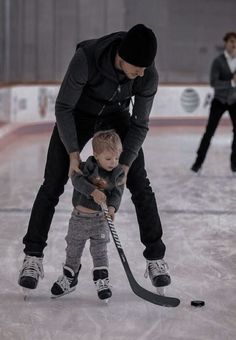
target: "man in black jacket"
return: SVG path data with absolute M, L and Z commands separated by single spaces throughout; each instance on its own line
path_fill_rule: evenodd
M 236 172 L 236 32 L 227 32 L 223 39 L 225 43 L 225 50 L 223 54 L 221 54 L 214 60 L 211 68 L 210 83 L 214 90 L 214 97 L 211 104 L 209 117 L 206 129 L 197 152 L 197 157 L 195 162 L 192 166 L 191 170 L 195 172 L 199 171 L 205 159 L 212 138 L 215 132 L 221 118 L 225 111 L 228 111 L 233 125 L 233 137 L 230 163 L 231 163 L 231 171 Z
M 152 30 L 139 23 L 127 32 L 118 32 L 96 39 L 81 42 L 77 47 L 61 86 L 56 102 L 56 125 L 53 131 L 49 146 L 46 165 L 44 182 L 40 188 L 33 206 L 27 232 L 23 240 L 25 257 L 18 281 L 21 286 L 32 289 L 36 288 L 39 278 L 43 276 L 43 251 L 45 247 L 49 229 L 55 209 L 69 176 L 75 171 L 79 172 L 80 153 L 85 145 L 93 136 L 96 131 L 100 130 L 115 129 L 123 142 L 123 151 L 119 160 L 125 172 L 124 181 L 131 193 L 136 212 L 140 230 L 141 240 L 145 247 L 144 254 L 147 264 L 147 271 L 154 286 L 165 286 L 171 283 L 167 265 L 164 259 L 165 246 L 161 239 L 162 235 L 162 228 L 157 208 L 155 196 L 151 188 L 145 168 L 142 146 L 148 130 L 149 117 L 154 97 L 157 90 L 158 76 L 154 63 L 157 47 L 156 37 Z M 131 115 L 129 111 L 132 96 L 134 101 Z

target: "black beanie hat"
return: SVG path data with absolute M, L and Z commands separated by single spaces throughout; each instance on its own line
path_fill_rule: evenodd
M 147 67 L 151 65 L 155 57 L 157 50 L 157 42 L 156 37 L 153 31 L 142 24 L 138 24 L 133 27 L 127 32 L 118 49 L 118 55 L 128 63 L 138 67 Z

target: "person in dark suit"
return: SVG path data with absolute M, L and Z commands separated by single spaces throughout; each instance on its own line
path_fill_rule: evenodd
M 201 140 L 200 145 L 197 151 L 197 157 L 191 168 L 191 170 L 197 173 L 201 168 L 206 156 L 212 138 L 215 132 L 221 118 L 226 111 L 228 111 L 233 127 L 233 139 L 231 149 L 232 148 L 230 162 L 232 172 L 236 172 L 236 32 L 227 32 L 223 38 L 225 46 L 224 52 L 214 59 L 211 69 L 210 78 L 210 83 L 214 90 L 214 96 L 211 105 L 210 112 L 205 132 Z

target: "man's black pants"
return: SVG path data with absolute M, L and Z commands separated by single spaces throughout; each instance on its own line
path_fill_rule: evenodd
M 59 136 L 57 126 L 55 126 L 51 138 L 48 151 L 44 177 L 44 181 L 39 190 L 33 205 L 27 232 L 23 239 L 25 246 L 24 252 L 29 255 L 41 256 L 45 247 L 51 223 L 55 210 L 55 206 L 58 204 L 60 195 L 64 192 L 64 187 L 68 180 L 69 160 L 68 154 Z M 140 232 L 141 241 L 145 247 L 143 254 L 146 259 L 160 259 L 164 257 L 165 251 L 165 246 L 161 239 L 162 235 L 162 227 L 157 208 L 155 196 L 150 185 L 145 168 L 144 157 L 142 148 L 137 157 L 130 168 L 127 179 L 127 187 L 131 193 L 131 198 L 134 204 L 137 216 Z M 75 119 L 77 131 L 79 147 L 81 152 L 85 145 L 93 136 L 95 131 L 114 128 L 123 141 L 129 125 L 129 112 L 124 114 L 115 114 L 110 118 L 99 118 L 83 115 L 79 115 Z

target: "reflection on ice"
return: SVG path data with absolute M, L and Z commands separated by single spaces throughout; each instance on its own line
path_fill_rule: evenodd
M 113 297 L 107 306 L 98 301 L 92 280 L 92 263 L 87 245 L 83 258 L 83 266 L 79 278 L 79 284 L 73 293 L 56 300 L 50 299 L 50 288 L 64 262 L 65 236 L 71 209 L 71 195 L 72 185 L 68 184 L 57 208 L 45 253 L 45 279 L 40 282 L 37 290 L 25 302 L 21 288 L 17 284 L 18 273 L 23 259 L 23 247 L 21 241 L 26 229 L 32 204 L 42 178 L 49 136 L 27 137 L 20 143 L 8 147 L 7 152 L 1 152 L 0 185 L 0 211 L 1 229 L 0 250 L 2 259 L 0 289 L 1 298 L 0 329 L 0 339 L 18 339 L 81 339 L 125 340 L 142 339 L 220 340 L 236 338 L 235 322 L 236 318 L 236 235 L 235 231 L 236 177 L 232 175 L 229 165 L 230 131 L 221 131 L 214 140 L 200 176 L 194 175 L 189 169 L 194 159 L 200 136 L 198 132 L 170 132 L 161 130 L 157 133 L 150 132 L 144 146 L 146 153 L 146 166 L 156 195 L 164 232 L 164 240 L 167 246 L 166 256 L 172 276 L 172 285 L 166 289 L 166 294 L 180 297 L 182 301 L 178 308 L 172 309 L 155 306 L 140 299 L 132 293 L 113 243 L 109 244 L 111 281 L 113 288 Z M 132 271 L 139 284 L 145 288 L 155 291 L 148 280 L 144 279 L 145 263 L 142 254 L 143 248 L 140 242 L 135 213 L 128 191 L 126 189 L 120 210 L 116 217 L 115 224 Z M 191 300 L 206 300 L 206 306 L 200 310 L 190 306 Z M 82 155 L 85 159 L 90 151 L 89 145 Z

